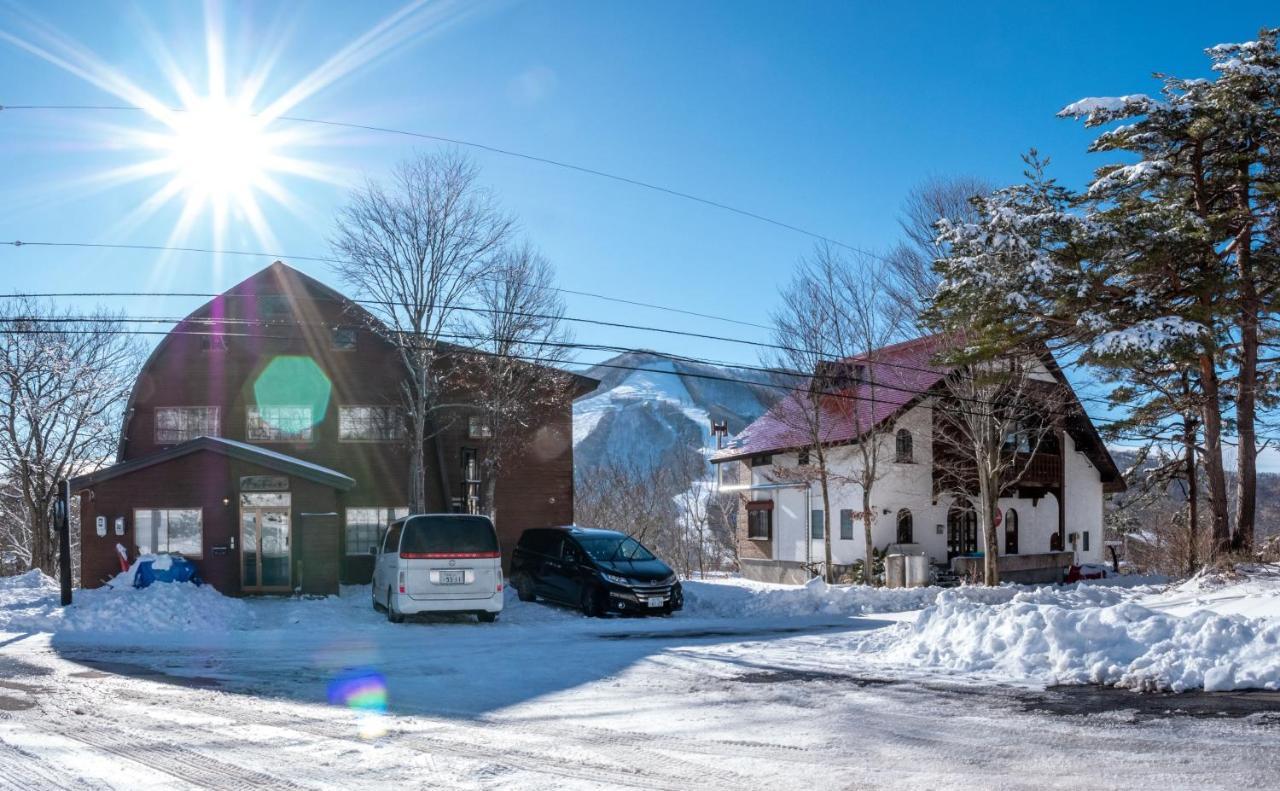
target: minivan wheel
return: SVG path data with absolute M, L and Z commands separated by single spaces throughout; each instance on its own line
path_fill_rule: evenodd
M 530 580 L 524 574 L 513 581 L 519 600 L 523 602 L 532 602 L 536 601 L 536 594 Z
M 606 606 L 603 594 L 596 586 L 585 586 L 582 591 L 581 608 L 585 616 L 590 617 L 604 617 L 606 610 Z
M 496 621 L 499 613 L 486 611 L 477 612 L 478 621 L 484 623 L 492 623 Z
M 391 588 L 387 588 L 386 609 L 387 620 L 392 623 L 402 623 L 404 619 L 403 615 L 396 612 L 393 601 Z

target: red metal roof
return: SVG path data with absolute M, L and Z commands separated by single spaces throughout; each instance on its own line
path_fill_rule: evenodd
M 822 443 L 836 444 L 852 442 L 879 424 L 894 417 L 906 406 L 920 397 L 944 378 L 950 368 L 933 364 L 934 356 L 955 342 L 955 336 L 934 334 L 879 349 L 869 354 L 846 358 L 846 362 L 865 365 L 866 369 L 859 384 L 823 399 L 824 414 L 820 422 Z M 813 409 L 807 393 L 799 390 L 789 392 L 767 412 L 738 434 L 731 445 L 716 453 L 712 461 L 724 461 L 758 454 L 780 452 L 810 446 L 811 439 L 803 412 Z

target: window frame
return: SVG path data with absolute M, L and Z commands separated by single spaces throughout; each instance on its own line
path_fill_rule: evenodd
M 491 439 L 493 436 L 493 427 L 485 422 L 482 415 L 469 415 L 467 425 L 467 439 Z
M 759 454 L 750 455 L 749 462 L 751 468 L 769 466 L 773 466 L 772 453 L 763 453 Z
M 900 508 L 895 515 L 895 543 L 900 544 L 914 544 L 914 516 L 909 508 Z M 902 540 L 903 535 L 904 515 L 906 527 L 907 540 Z
M 747 539 L 753 541 L 772 541 L 773 513 L 773 508 L 761 507 L 747 510 Z M 762 531 L 758 530 L 762 526 Z
M 214 405 L 168 405 L 153 407 L 152 419 L 153 423 L 153 441 L 159 445 L 175 445 L 190 441 L 202 436 L 222 436 L 221 413 L 221 407 Z M 179 439 L 166 439 L 161 437 L 160 415 L 161 411 L 174 411 L 180 414 L 185 410 L 205 410 L 213 416 L 213 431 L 208 433 L 199 433 Z
M 895 463 L 904 464 L 911 464 L 915 463 L 914 456 L 914 438 L 910 430 L 906 428 L 900 428 L 895 434 Z
M 840 540 L 854 540 L 853 513 L 853 509 L 840 509 Z
M 1003 515 L 1004 539 L 1005 548 L 1004 555 L 1018 555 L 1020 550 L 1020 531 L 1019 515 L 1015 508 L 1011 508 L 1006 509 Z M 1009 549 L 1009 539 L 1011 532 L 1013 537 L 1013 550 Z
M 359 328 L 346 325 L 338 325 L 330 328 L 330 350 L 337 352 L 353 352 L 358 350 Z M 349 345 L 341 345 L 337 342 L 339 333 L 347 333 L 348 331 L 351 335 L 351 340 Z
M 409 516 L 409 507 L 364 505 L 366 506 L 349 506 L 344 509 L 343 524 L 344 557 L 367 556 L 369 546 L 380 547 L 391 524 Z M 377 512 L 379 521 L 359 521 L 354 523 L 357 528 L 372 526 L 376 529 L 376 539 L 370 542 L 360 542 L 354 546 L 351 540 L 352 512 Z
M 407 431 L 404 425 L 403 415 L 397 406 L 370 404 L 343 404 L 338 406 L 338 439 L 340 443 L 352 443 L 350 444 L 401 442 L 406 438 Z M 388 424 L 397 428 L 390 437 L 367 438 L 343 436 L 343 416 L 345 411 L 358 409 L 383 410 L 387 411 L 391 418 Z
M 287 405 L 272 405 L 266 409 L 291 409 L 306 410 L 308 424 L 305 432 L 305 436 L 293 435 L 282 437 L 268 437 L 254 436 L 255 420 L 253 414 L 255 410 L 261 413 L 262 405 L 245 405 L 245 434 L 246 440 L 253 443 L 270 444 L 309 444 L 314 442 L 316 424 L 314 411 L 311 405 L 299 404 L 289 404 Z M 260 416 L 256 418 L 257 423 L 269 426 L 271 425 Z
M 826 524 L 825 513 L 823 509 L 810 509 L 809 532 L 811 541 L 821 541 L 825 539 L 826 531 Z
M 203 507 L 197 506 L 171 506 L 167 507 L 133 507 L 133 546 L 141 554 L 150 554 L 155 555 L 162 554 L 179 555 L 185 558 L 194 559 L 202 559 L 204 543 L 203 518 Z M 195 512 L 197 519 L 197 525 L 199 533 L 198 542 L 199 550 L 194 553 L 169 550 L 169 516 L 170 512 Z M 140 523 L 139 514 L 144 512 L 150 514 L 165 514 L 164 520 L 166 540 L 166 549 L 160 550 L 156 540 L 157 532 L 157 525 L 150 523 L 149 528 L 152 546 L 144 550 L 139 542 L 140 536 Z

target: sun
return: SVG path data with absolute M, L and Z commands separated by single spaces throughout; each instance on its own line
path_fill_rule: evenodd
M 266 185 L 266 178 L 272 169 L 274 155 L 272 139 L 261 119 L 241 106 L 222 98 L 200 98 L 184 111 L 172 114 L 170 133 L 161 142 L 163 164 L 190 199 L 226 204 L 248 200 Z

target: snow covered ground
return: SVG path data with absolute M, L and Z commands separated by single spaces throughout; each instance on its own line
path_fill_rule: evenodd
M 736 580 L 687 583 L 687 610 L 671 618 L 593 620 L 563 609 L 509 600 L 500 622 L 490 625 L 455 617 L 393 626 L 371 610 L 366 587 L 324 600 L 234 600 L 183 584 L 80 592 L 72 609 L 57 608 L 55 585 L 36 574 L 0 581 L 0 788 L 384 788 L 1118 788 L 1237 788 L 1268 785 L 1279 770 L 1280 694 L 1178 695 L 1048 685 L 1090 680 L 1079 668 L 1120 667 L 1128 654 L 1169 656 L 1190 650 L 1198 676 L 1215 679 L 1205 657 L 1235 664 L 1229 678 L 1274 678 L 1275 624 L 1280 619 L 1280 575 L 1260 570 L 1243 581 L 1199 579 L 1166 590 L 1163 584 L 897 591 L 757 584 Z M 1121 671 L 1101 679 L 1124 682 Z

